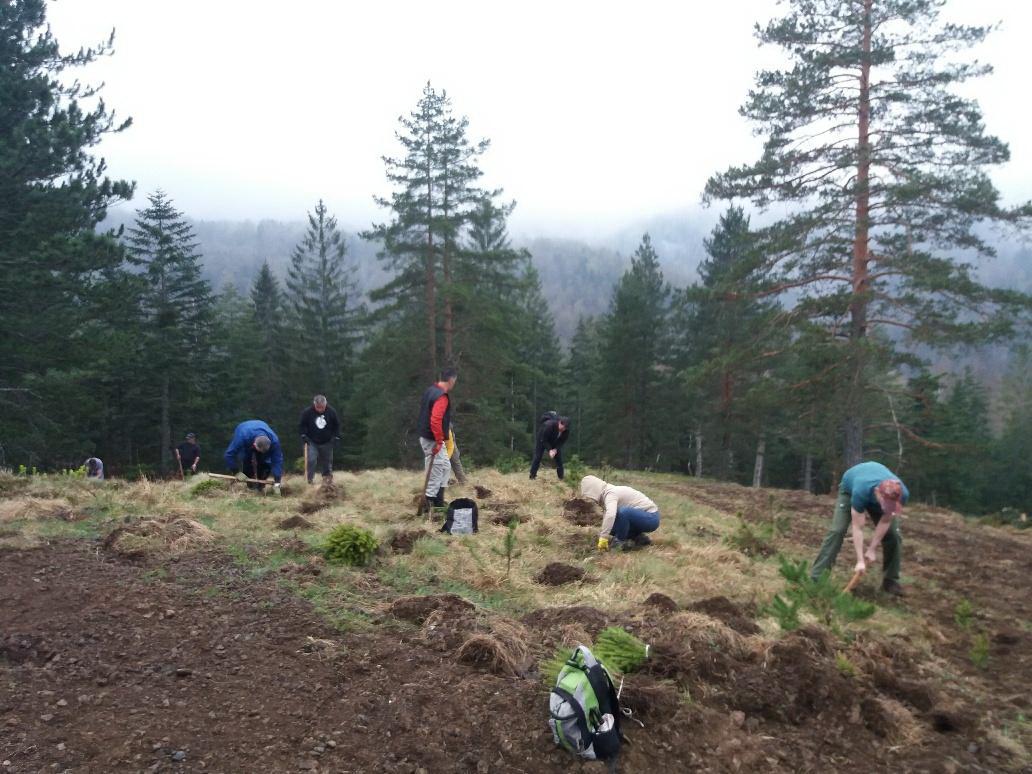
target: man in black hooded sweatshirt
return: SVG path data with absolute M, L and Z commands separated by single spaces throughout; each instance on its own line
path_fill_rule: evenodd
M 535 479 L 542 459 L 546 451 L 551 458 L 555 460 L 557 475 L 561 481 L 564 476 L 564 469 L 561 450 L 569 435 L 570 421 L 568 417 L 559 416 L 554 412 L 550 412 L 543 417 L 538 433 L 535 451 L 530 471 L 530 479 Z

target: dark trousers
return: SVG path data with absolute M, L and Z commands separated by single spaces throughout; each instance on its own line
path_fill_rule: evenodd
M 543 457 L 550 448 L 547 444 L 538 441 L 533 458 L 530 471 L 530 478 L 535 478 Z M 554 459 L 556 465 L 557 475 L 561 481 L 564 476 L 564 471 L 561 448 L 556 451 Z
M 317 469 L 323 477 L 330 477 L 332 474 L 332 462 L 334 441 L 332 440 L 322 444 L 317 444 L 310 441 L 306 444 L 308 457 L 308 483 L 312 483 Z
M 252 452 L 242 452 L 237 455 L 237 463 L 238 467 L 248 478 L 259 479 L 266 479 L 271 473 L 271 465 L 268 460 Z M 264 485 L 258 484 L 248 483 L 247 487 L 251 489 L 263 490 Z

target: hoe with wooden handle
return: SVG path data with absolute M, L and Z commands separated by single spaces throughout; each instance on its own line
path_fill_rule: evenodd
M 842 593 L 850 593 L 858 585 L 864 574 L 865 573 L 861 571 L 855 572 L 850 580 L 844 588 Z
M 250 483 L 267 485 L 270 481 L 250 478 L 246 478 L 241 480 L 232 475 L 210 473 L 206 474 L 211 478 L 235 481 L 239 481 L 242 483 Z

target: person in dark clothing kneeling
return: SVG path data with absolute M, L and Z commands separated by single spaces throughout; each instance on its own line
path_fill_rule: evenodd
M 569 435 L 570 421 L 568 417 L 559 416 L 554 412 L 549 412 L 542 419 L 537 436 L 536 446 L 530 470 L 530 479 L 535 479 L 543 456 L 547 452 L 550 458 L 555 460 L 557 475 L 561 481 L 564 477 L 564 469 L 562 455 L 562 447 L 565 443 Z
M 338 417 L 334 409 L 328 405 L 326 397 L 321 394 L 313 397 L 313 403 L 303 411 L 300 418 L 299 429 L 307 457 L 307 476 L 309 485 L 313 483 L 317 466 L 325 484 L 332 482 L 332 462 L 334 442 L 339 438 L 340 426 Z

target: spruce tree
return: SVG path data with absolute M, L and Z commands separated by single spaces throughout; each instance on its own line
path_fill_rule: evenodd
M 612 307 L 603 324 L 600 352 L 600 370 L 597 384 L 599 401 L 608 407 L 606 421 L 598 430 L 606 461 L 632 468 L 652 465 L 662 435 L 672 432 L 670 418 L 662 407 L 661 391 L 668 367 L 668 327 L 671 291 L 664 279 L 650 236 L 645 234 L 631 261 L 631 265 L 614 289 Z
M 355 348 L 361 339 L 364 314 L 353 277 L 354 268 L 347 262 L 346 243 L 334 217 L 330 216 L 322 199 L 308 217 L 309 226 L 305 236 L 292 254 L 286 282 L 286 297 L 292 331 L 294 385 L 297 398 L 310 400 L 314 393 L 324 393 L 340 406 L 350 397 Z M 267 320 L 258 319 L 257 324 L 264 326 Z
M 159 407 L 158 420 L 161 470 L 165 473 L 172 471 L 172 433 L 173 417 L 180 422 L 191 421 L 199 405 L 195 399 L 207 394 L 212 302 L 210 287 L 201 275 L 200 257 L 192 227 L 161 190 L 148 196 L 149 206 L 137 213 L 136 224 L 127 231 L 126 242 L 129 264 L 139 270 L 145 282 L 140 298 L 142 318 L 141 363 L 146 364 L 141 374 L 147 385 L 145 402 Z
M 108 205 L 132 197 L 133 184 L 108 177 L 105 162 L 92 151 L 105 136 L 128 129 L 130 120 L 119 121 L 99 97 L 99 89 L 67 77 L 67 73 L 112 53 L 113 36 L 101 44 L 64 55 L 47 25 L 45 0 L 19 0 L 0 4 L 0 179 L 0 318 L 3 329 L 0 346 L 0 446 L 9 449 L 8 463 L 71 464 L 98 446 L 103 437 L 95 415 L 80 415 L 80 383 L 87 380 L 96 391 L 105 389 L 105 364 L 120 356 L 119 317 L 131 305 L 129 288 L 120 269 L 124 256 L 111 233 L 95 233 L 95 226 L 105 218 Z M 94 392 L 86 399 L 104 405 L 108 396 Z
M 1007 145 L 986 132 L 977 102 L 957 94 L 956 87 L 991 70 L 986 64 L 958 61 L 951 53 L 984 40 L 990 28 L 943 23 L 939 18 L 940 0 L 789 0 L 787 14 L 757 30 L 760 43 L 781 47 L 791 62 L 784 69 L 761 71 L 741 111 L 766 138 L 762 155 L 756 163 L 732 167 L 708 180 L 706 198 L 745 198 L 762 208 L 773 206 L 786 214 L 759 232 L 768 280 L 765 294 L 796 293 L 796 312 L 822 323 L 828 335 L 840 341 L 844 398 L 840 410 L 845 465 L 862 458 L 873 362 L 883 361 L 891 339 L 874 335 L 886 330 L 902 332 L 914 341 L 935 345 L 978 340 L 1012 331 L 1028 322 L 1029 296 L 980 285 L 962 251 L 976 261 L 994 254 L 975 227 L 984 222 L 1015 223 L 1032 215 L 1032 206 L 1003 207 L 986 170 L 1009 159 Z
M 723 215 L 704 244 L 708 257 L 699 266 L 700 283 L 686 289 L 679 300 L 676 326 L 679 371 L 684 378 L 696 426 L 710 442 L 710 474 L 725 478 L 741 478 L 753 450 L 765 434 L 784 434 L 774 423 L 773 403 L 785 397 L 778 387 L 779 380 L 772 373 L 787 342 L 786 323 L 778 320 L 780 310 L 776 302 L 748 297 L 748 289 L 760 285 L 755 272 L 757 260 L 753 247 L 750 220 L 741 208 L 731 207 Z

